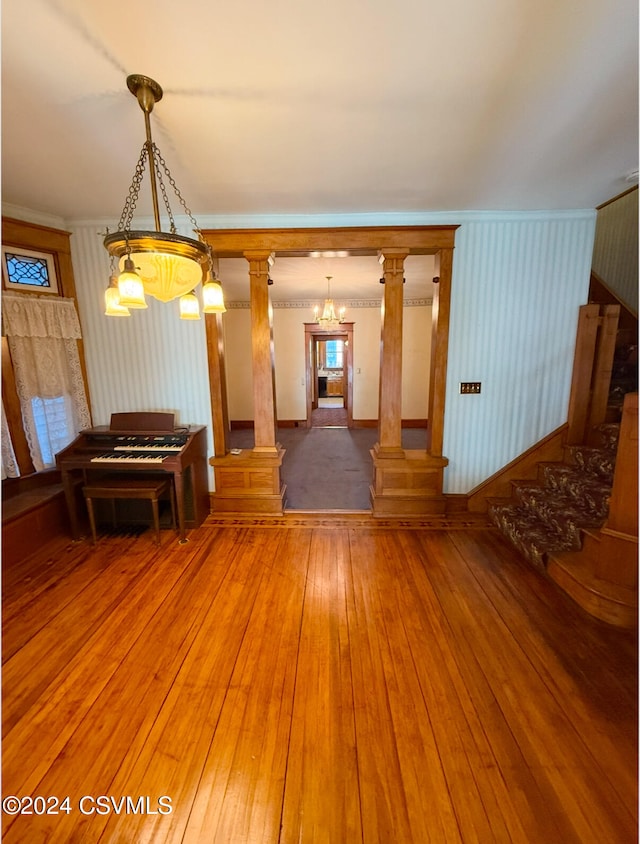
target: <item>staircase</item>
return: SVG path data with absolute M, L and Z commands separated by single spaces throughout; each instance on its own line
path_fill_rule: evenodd
M 638 345 L 637 330 L 626 328 L 618 330 L 617 334 L 615 351 L 613 360 L 609 393 L 607 404 L 607 421 L 620 421 L 625 394 L 638 391 Z
M 598 445 L 574 445 L 565 447 L 565 461 L 539 464 L 537 481 L 512 481 L 512 497 L 488 500 L 488 513 L 491 520 L 527 560 L 538 569 L 546 571 L 550 557 L 557 552 L 581 550 L 584 531 L 599 529 L 605 524 L 612 487 L 619 430 L 619 424 L 607 423 L 597 427 Z

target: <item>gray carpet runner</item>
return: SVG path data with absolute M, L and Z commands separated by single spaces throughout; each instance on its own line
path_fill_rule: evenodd
M 277 429 L 277 441 L 286 449 L 280 475 L 287 488 L 285 506 L 287 510 L 370 510 L 369 488 L 372 482 L 373 466 L 370 451 L 378 439 L 378 429 L 373 427 L 349 428 L 344 427 L 338 426 L 303 428 L 283 427 Z M 410 428 L 402 430 L 403 448 L 416 449 L 426 448 L 426 429 Z M 254 444 L 254 432 L 250 429 L 235 429 L 230 432 L 230 447 L 251 449 Z M 347 414 L 343 409 L 330 409 Z

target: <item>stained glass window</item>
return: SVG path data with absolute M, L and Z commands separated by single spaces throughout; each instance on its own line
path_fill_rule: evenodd
M 8 278 L 13 284 L 21 284 L 36 285 L 42 287 L 50 287 L 51 285 L 48 273 L 47 261 L 29 256 L 6 253 L 6 257 Z
M 5 287 L 16 290 L 31 290 L 32 292 L 57 293 L 57 283 L 54 264 L 52 255 L 25 250 L 18 250 L 4 247 L 2 251 Z

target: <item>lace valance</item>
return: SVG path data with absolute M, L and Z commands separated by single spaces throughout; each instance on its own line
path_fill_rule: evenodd
M 2 297 L 2 321 L 4 334 L 9 337 L 47 337 L 63 339 L 78 339 L 82 337 L 74 300 L 64 298 L 43 298 L 5 292 Z

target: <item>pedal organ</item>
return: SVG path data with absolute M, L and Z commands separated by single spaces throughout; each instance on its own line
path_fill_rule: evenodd
M 186 529 L 199 526 L 209 513 L 206 426 L 175 427 L 173 413 L 112 413 L 109 427 L 103 426 L 82 431 L 74 441 L 57 455 L 56 460 L 61 476 L 74 540 L 79 538 L 80 530 L 77 507 L 76 490 L 79 483 L 97 482 L 105 474 L 143 473 L 147 475 L 171 475 L 175 489 L 176 509 L 180 539 L 186 539 Z

